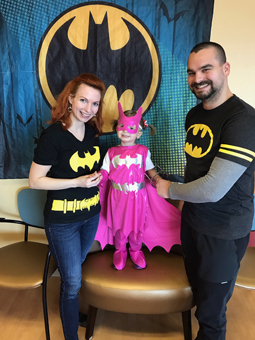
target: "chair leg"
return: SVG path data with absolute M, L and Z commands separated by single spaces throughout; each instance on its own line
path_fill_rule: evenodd
M 94 331 L 94 329 L 96 318 L 97 312 L 97 308 L 90 305 L 89 304 L 88 313 L 87 325 L 86 330 L 85 339 L 88 340 L 92 339 Z
M 42 287 L 42 293 L 43 305 L 44 319 L 46 338 L 46 340 L 50 340 L 50 336 L 49 325 L 48 317 L 47 298 L 47 286 L 48 272 L 51 255 L 50 251 L 48 251 L 46 259 L 44 273 Z
M 183 331 L 184 333 L 184 340 L 192 340 L 192 332 L 191 315 L 191 310 L 187 310 L 189 311 L 182 312 Z

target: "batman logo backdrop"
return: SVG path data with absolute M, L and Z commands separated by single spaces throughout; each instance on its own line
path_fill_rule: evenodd
M 68 9 L 57 17 L 48 27 L 41 40 L 37 54 L 37 76 L 42 93 L 47 103 L 50 107 L 54 105 L 56 96 L 60 93 L 68 81 L 82 73 L 87 72 L 96 74 L 106 85 L 105 103 L 103 111 L 104 124 L 103 132 L 112 132 L 111 121 L 118 117 L 117 101 L 120 101 L 124 110 L 133 109 L 137 110 L 141 105 L 145 114 L 157 96 L 161 78 L 161 63 L 158 48 L 153 37 L 143 22 L 131 12 L 118 5 L 102 2 L 90 2 L 77 5 Z

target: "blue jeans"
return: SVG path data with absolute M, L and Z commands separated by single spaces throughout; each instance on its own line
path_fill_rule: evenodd
M 82 273 L 81 266 L 85 259 L 91 247 L 97 230 L 99 219 L 99 214 L 98 214 L 88 220 L 74 223 L 64 224 L 53 224 L 45 222 L 45 229 L 49 244 L 50 249 L 57 263 L 61 278 L 60 303 L 60 313 L 65 340 L 78 340 L 79 312 L 79 306 L 78 295 L 81 285 Z

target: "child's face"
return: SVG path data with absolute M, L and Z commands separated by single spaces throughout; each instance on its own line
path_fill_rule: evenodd
M 124 130 L 126 129 L 121 130 L 117 130 L 117 135 L 118 137 L 121 141 L 121 145 L 124 146 L 130 146 L 135 145 L 135 141 L 140 138 L 142 134 L 142 131 L 139 126 L 137 133 L 129 133 L 131 132 Z M 130 131 L 137 129 L 136 128 L 135 124 L 133 127 L 132 125 L 128 126 L 128 128 Z M 120 126 L 120 128 L 123 128 L 123 126 Z M 117 125 L 121 125 L 123 124 L 119 124 Z

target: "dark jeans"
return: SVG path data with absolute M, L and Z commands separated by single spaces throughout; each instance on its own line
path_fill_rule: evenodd
M 61 278 L 60 303 L 60 313 L 65 340 L 78 340 L 79 310 L 79 306 L 78 295 L 81 284 L 82 273 L 81 266 L 85 259 L 91 247 L 97 230 L 99 219 L 99 213 L 97 215 L 85 221 L 67 224 L 52 224 L 45 222 L 45 229 L 49 244 L 50 249 L 57 263 Z
M 181 234 L 181 238 L 187 275 L 193 291 L 195 302 L 197 307 L 195 315 L 199 323 L 199 330 L 196 340 L 225 340 L 226 336 L 226 305 L 232 295 L 241 260 L 247 247 L 249 239 L 249 235 L 243 238 L 236 240 L 224 240 L 206 236 L 196 231 L 182 218 Z

